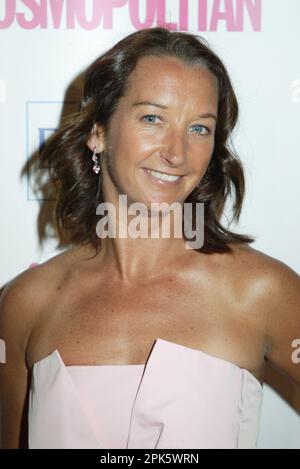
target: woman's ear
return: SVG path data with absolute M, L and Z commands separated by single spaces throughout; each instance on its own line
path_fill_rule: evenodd
M 104 129 L 100 126 L 95 123 L 93 126 L 92 130 L 88 139 L 86 143 L 88 147 L 91 151 L 94 151 L 95 146 L 96 148 L 96 153 L 100 153 L 104 151 Z

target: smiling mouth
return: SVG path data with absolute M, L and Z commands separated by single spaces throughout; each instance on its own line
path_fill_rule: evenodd
M 162 184 L 175 184 L 181 180 L 183 176 L 177 175 L 172 175 L 152 170 L 145 168 L 142 169 L 153 179 Z

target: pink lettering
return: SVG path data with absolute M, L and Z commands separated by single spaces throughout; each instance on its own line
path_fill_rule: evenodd
M 88 30 L 95 29 L 99 24 L 103 15 L 103 29 L 113 29 L 113 9 L 122 7 L 126 4 L 128 0 L 115 0 L 105 1 L 93 0 L 93 10 L 92 19 L 89 21 L 86 20 L 85 13 L 85 2 L 82 0 L 67 0 L 67 29 L 75 29 L 75 18 L 76 16 L 81 27 Z
M 207 9 L 207 0 L 199 0 L 198 11 L 198 30 L 201 31 L 207 31 L 207 14 L 208 16 Z
M 131 21 L 133 25 L 137 30 L 151 27 L 153 24 L 156 11 L 156 0 L 148 0 L 146 4 L 146 17 L 144 22 L 140 21 L 139 6 L 139 0 L 130 0 L 129 5 L 129 13 Z
M 15 21 L 21 28 L 30 30 L 38 27 L 45 29 L 52 26 L 56 29 L 63 27 L 74 29 L 78 26 L 86 30 L 90 30 L 98 28 L 109 29 L 114 29 L 114 13 L 116 9 L 128 7 L 130 21 L 135 29 L 141 29 L 153 26 L 164 26 L 171 30 L 189 31 L 189 21 L 190 8 L 198 20 L 198 31 L 216 31 L 224 24 L 227 31 L 243 31 L 245 27 L 245 20 L 249 17 L 248 25 L 255 31 L 261 31 L 262 0 L 218 0 L 200 0 L 192 2 L 188 0 L 179 0 L 176 4 L 176 8 L 171 9 L 172 21 L 176 14 L 176 21 L 167 23 L 166 0 L 143 0 L 146 12 L 145 18 L 141 18 L 141 0 L 17 0 L 1 0 L 3 4 L 3 16 L 0 20 L 0 29 L 6 29 L 12 26 Z M 26 9 L 22 11 L 17 11 L 21 2 Z
M 61 25 L 62 16 L 62 12 L 63 8 L 64 0 L 50 0 L 50 8 L 53 21 L 53 25 L 55 29 L 59 29 Z
M 104 29 L 113 29 L 113 9 L 117 8 L 121 8 L 127 4 L 128 0 L 112 0 L 108 1 L 104 1 L 102 6 L 104 15 L 103 26 Z
M 36 0 L 22 0 L 25 5 L 31 11 L 32 15 L 32 20 L 27 20 L 24 13 L 17 13 L 16 16 L 17 21 L 20 26 L 25 29 L 33 29 L 40 26 L 42 22 L 45 28 L 47 24 L 47 5 L 46 0 L 41 0 L 39 5 Z
M 86 5 L 84 1 L 78 0 L 68 0 L 68 16 L 67 23 L 69 28 L 75 28 L 74 21 L 76 15 L 79 24 L 83 29 L 90 30 L 95 29 L 99 24 L 101 19 L 102 13 L 102 7 L 101 3 L 97 0 L 93 0 L 92 12 L 92 16 L 89 22 L 86 17 L 86 11 L 85 13 Z
M 237 0 L 236 9 L 236 31 L 243 31 L 244 29 L 245 5 L 248 11 L 250 20 L 254 31 L 261 31 L 261 10 L 262 12 L 261 0 Z
M 12 24 L 14 20 L 15 14 L 16 4 L 16 0 L 3 0 L 5 1 L 4 12 L 5 10 L 5 15 L 3 20 L 0 20 L 0 29 L 2 29 L 9 28 Z
M 179 9 L 179 29 L 182 31 L 188 31 L 188 0 L 180 0 Z
M 167 28 L 171 30 L 177 30 L 177 24 L 175 23 L 166 23 L 166 0 L 158 0 L 157 7 L 157 26 L 162 26 Z
M 221 0 L 216 0 L 213 5 L 212 15 L 211 16 L 210 31 L 216 31 L 217 29 L 218 21 L 223 19 L 226 23 L 228 32 L 229 31 L 235 31 L 234 12 L 232 0 L 225 0 L 225 11 L 223 12 L 220 11 L 220 6 Z

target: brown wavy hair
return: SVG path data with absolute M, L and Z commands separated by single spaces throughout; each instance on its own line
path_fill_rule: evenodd
M 86 144 L 94 125 L 99 123 L 107 132 L 110 120 L 118 104 L 119 99 L 125 94 L 129 77 L 140 59 L 148 55 L 161 57 L 166 56 L 176 57 L 189 66 L 199 65 L 210 70 L 217 79 L 219 97 L 214 149 L 209 166 L 199 186 L 192 191 L 184 202 L 204 202 L 204 245 L 198 250 L 205 253 L 222 252 L 233 252 L 228 243 L 251 243 L 256 240 L 249 236 L 235 233 L 221 225 L 220 221 L 228 196 L 232 196 L 232 221 L 239 221 L 245 190 L 245 181 L 242 163 L 233 149 L 231 135 L 238 118 L 238 105 L 231 81 L 224 65 L 203 37 L 183 32 L 171 31 L 163 27 L 156 27 L 137 31 L 125 37 L 104 53 L 91 64 L 84 75 L 83 93 L 79 111 L 71 115 L 49 140 L 40 157 L 48 167 L 50 178 L 57 190 L 57 196 L 55 208 L 55 219 L 60 242 L 76 244 L 92 244 L 98 254 L 102 240 L 96 234 L 96 227 L 99 217 L 96 213 L 96 206 L 103 201 L 101 172 L 97 176 L 92 170 L 91 151 Z

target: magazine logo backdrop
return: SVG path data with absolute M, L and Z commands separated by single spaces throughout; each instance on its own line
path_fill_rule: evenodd
M 80 98 L 82 73 L 93 60 L 119 40 L 133 31 L 151 26 L 166 25 L 173 30 L 189 31 L 204 36 L 223 60 L 231 76 L 240 106 L 240 118 L 234 137 L 235 146 L 244 164 L 246 175 L 246 198 L 239 226 L 231 228 L 257 236 L 257 241 L 252 246 L 288 264 L 300 273 L 299 234 L 300 230 L 299 187 L 300 163 L 299 150 L 300 98 L 299 24 L 300 12 L 300 0 L 157 0 L 0 0 L 0 31 L 1 51 L 0 74 L 0 107 L 1 177 L 0 192 L 2 224 L 1 235 L 1 287 L 13 277 L 36 262 L 41 262 L 56 254 L 56 241 L 47 230 L 41 244 L 40 209 L 43 203 L 51 210 L 53 203 L 51 193 L 40 193 L 36 186 L 36 174 L 41 181 L 46 177 L 46 170 L 39 163 L 39 154 L 46 140 L 60 124 L 62 116 L 77 107 Z M 300 448 L 299 395 L 285 399 L 265 384 L 259 446 L 267 448 Z
M 261 31 L 261 20 L 262 0 L 225 0 L 224 5 L 221 0 L 200 0 L 196 1 L 182 0 L 173 1 L 161 0 L 52 0 L 25 0 L 21 1 L 13 0 L 4 0 L 0 28 L 9 28 L 16 23 L 20 28 L 29 29 L 41 28 L 45 29 L 52 28 L 58 29 L 62 28 L 71 29 L 82 28 L 86 30 L 103 29 L 108 30 L 119 28 L 115 18 L 118 14 L 127 16 L 130 28 L 140 29 L 144 27 L 150 27 L 162 24 L 166 25 L 173 30 L 187 30 L 195 27 L 200 31 L 217 31 L 220 22 L 225 22 L 228 31 L 244 31 L 245 20 L 250 21 L 250 28 L 256 31 Z M 172 21 L 168 21 L 169 11 L 172 10 Z M 192 17 L 195 21 L 191 22 Z

